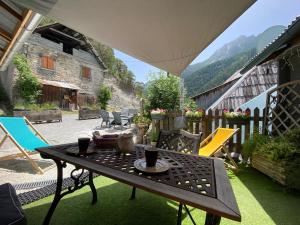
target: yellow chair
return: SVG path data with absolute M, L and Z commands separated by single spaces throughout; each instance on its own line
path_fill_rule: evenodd
M 200 143 L 199 154 L 201 156 L 208 156 L 206 157 L 212 156 L 219 151 L 223 150 L 234 167 L 235 167 L 236 170 L 238 167 L 236 163 L 232 158 L 227 148 L 226 147 L 226 143 L 227 143 L 229 139 L 233 137 L 233 135 L 237 133 L 239 129 L 225 128 L 217 128 L 214 132 L 209 135 L 205 140 Z

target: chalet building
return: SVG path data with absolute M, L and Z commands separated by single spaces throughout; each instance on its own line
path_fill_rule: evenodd
M 27 58 L 33 73 L 40 81 L 42 85 L 42 95 L 39 102 L 54 102 L 62 108 L 69 108 L 70 105 L 81 105 L 94 102 L 100 85 L 103 81 L 106 69 L 105 65 L 85 36 L 61 24 L 57 23 L 37 28 L 24 44 L 19 52 L 24 54 Z M 18 93 L 15 87 L 15 83 L 18 75 L 16 69 L 11 63 L 6 71 L 2 72 L 0 77 L 2 85 L 5 89 L 11 101 L 14 102 L 18 100 Z
M 297 17 L 285 30 L 285 31 L 274 40 L 250 61 L 240 72 L 247 74 L 252 67 L 262 65 L 271 62 L 276 62 L 278 66 L 278 79 L 277 86 L 267 92 L 266 97 L 264 121 L 266 131 L 273 135 L 283 136 L 287 132 L 298 127 L 300 129 L 300 17 Z
M 237 109 L 243 104 L 258 96 L 263 93 L 271 87 L 277 84 L 278 72 L 278 66 L 276 61 L 269 61 L 259 66 L 255 66 L 248 71 L 243 75 L 239 70 L 234 74 L 227 80 L 223 84 L 209 90 L 193 97 L 192 97 L 195 101 L 198 106 L 207 110 L 212 109 Z

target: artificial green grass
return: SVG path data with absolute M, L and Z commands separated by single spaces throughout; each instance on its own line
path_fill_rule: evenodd
M 98 196 L 98 201 L 95 205 L 91 205 L 92 195 L 88 186 L 62 199 L 56 209 L 51 221 L 51 225 L 114 225 L 171 225 L 176 224 L 177 211 L 178 203 L 141 190 L 137 190 L 137 198 L 134 200 L 128 200 L 131 193 L 131 187 L 104 177 L 99 177 L 95 179 Z M 270 180 L 269 178 L 250 168 L 245 168 L 236 175 L 230 172 L 228 172 L 241 213 L 242 217 L 242 222 L 240 223 L 226 219 L 221 219 L 221 225 L 233 225 L 237 224 L 250 225 L 300 225 L 300 193 L 289 192 L 279 185 Z M 26 215 L 28 219 L 28 225 L 35 225 L 42 224 L 43 219 L 46 214 L 54 196 L 50 196 L 28 205 L 24 207 Z M 204 224 L 205 212 L 189 207 L 198 225 L 199 224 Z M 192 224 L 188 216 L 184 212 L 182 225 L 187 225 Z

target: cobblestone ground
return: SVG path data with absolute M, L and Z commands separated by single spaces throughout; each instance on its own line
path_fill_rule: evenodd
M 65 143 L 76 142 L 79 137 L 89 135 L 87 136 L 92 136 L 93 129 L 99 129 L 101 119 L 82 120 L 78 120 L 78 114 L 68 114 L 63 116 L 63 120 L 62 122 L 35 124 L 34 125 L 41 133 L 52 145 Z M 8 182 L 14 184 L 33 182 L 49 180 L 56 179 L 56 168 L 52 160 L 47 160 L 43 159 L 37 154 L 33 156 L 41 168 L 45 171 L 43 175 L 36 174 L 27 160 L 23 159 L 17 159 L 5 161 L 0 161 L 0 184 Z M 14 146 L 10 143 L 6 143 L 1 149 L 0 156 L 10 153 L 17 152 L 17 149 L 12 147 Z M 107 132 L 112 133 L 120 133 L 120 130 L 115 129 L 111 128 L 101 129 L 100 132 L 105 133 Z M 74 168 L 69 165 L 65 171 L 64 177 L 65 176 L 69 175 L 69 171 Z

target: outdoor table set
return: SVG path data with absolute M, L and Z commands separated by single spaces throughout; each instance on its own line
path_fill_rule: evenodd
M 202 157 L 196 155 L 179 153 L 179 152 L 157 149 L 158 153 L 158 159 L 156 165 L 157 169 L 147 168 L 145 161 L 145 145 L 135 145 L 133 151 L 129 153 L 121 153 L 113 149 L 99 149 L 92 142 L 89 146 L 85 154 L 71 154 L 79 152 L 78 143 L 68 144 L 37 148 L 43 158 L 53 159 L 57 166 L 57 185 L 54 199 L 44 220 L 44 225 L 48 225 L 56 207 L 62 197 L 79 189 L 86 185 L 90 186 L 92 193 L 92 204 L 96 203 L 97 199 L 96 189 L 93 182 L 93 173 L 102 175 L 118 181 L 132 186 L 136 188 L 151 192 L 180 203 L 177 221 L 177 224 L 181 224 L 181 215 L 182 205 L 188 205 L 206 211 L 205 225 L 214 225 L 219 224 L 222 216 L 223 217 L 241 222 L 241 216 L 224 166 L 222 161 L 216 158 Z M 75 165 L 75 169 L 71 172 L 70 176 L 74 181 L 74 186 L 62 191 L 63 177 L 63 170 L 67 164 Z M 189 212 L 188 213 L 195 225 L 195 223 Z M 90 172 L 84 174 L 84 169 Z

